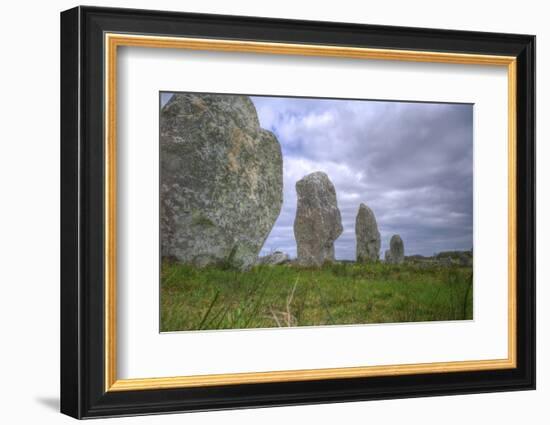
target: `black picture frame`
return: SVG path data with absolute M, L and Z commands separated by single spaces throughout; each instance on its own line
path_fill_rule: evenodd
M 306 404 L 535 389 L 535 37 L 531 35 L 488 33 L 276 19 L 89 7 L 77 7 L 61 13 L 61 413 L 80 418 Z M 287 382 L 112 392 L 105 392 L 104 291 L 104 144 L 104 32 L 130 33 L 304 44 L 514 56 L 517 60 L 517 366 L 511 369 Z

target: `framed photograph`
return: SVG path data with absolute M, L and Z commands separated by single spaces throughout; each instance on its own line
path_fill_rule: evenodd
M 78 7 L 61 13 L 61 259 L 61 412 L 80 418 L 535 389 L 535 36 L 121 9 Z

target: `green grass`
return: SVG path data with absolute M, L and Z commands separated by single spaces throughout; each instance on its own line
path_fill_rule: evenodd
M 195 268 L 191 266 L 163 262 L 161 276 L 161 331 L 172 331 L 210 329 L 228 329 L 380 323 L 454 320 L 473 319 L 472 267 L 442 267 L 434 265 L 428 267 L 414 264 L 394 265 L 380 263 L 365 265 L 343 263 L 329 264 L 321 268 L 306 268 L 285 265 L 275 266 L 259 266 L 245 272 L 219 267 Z

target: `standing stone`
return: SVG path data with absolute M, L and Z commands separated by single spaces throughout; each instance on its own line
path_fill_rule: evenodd
M 294 224 L 294 233 L 297 244 L 297 255 L 299 264 L 320 266 L 327 261 L 334 261 L 334 242 L 341 234 L 343 230 L 340 212 L 338 208 L 335 187 L 324 172 L 314 172 L 304 177 L 296 183 L 297 199 L 297 209 Z
M 385 251 L 385 262 L 393 264 L 399 264 L 403 263 L 404 259 L 404 245 L 402 240 L 399 235 L 392 235 L 390 242 L 390 249 Z
M 361 202 L 356 218 L 355 230 L 356 238 L 356 260 L 358 263 L 369 262 L 375 262 L 379 260 L 381 241 L 376 219 L 374 213 L 369 207 L 362 203 Z
M 160 197 L 161 247 L 162 256 L 198 266 L 213 264 L 223 264 L 245 269 L 255 263 L 258 254 L 280 212 L 283 198 L 282 157 L 280 144 L 272 133 L 261 128 L 254 105 L 248 96 L 197 94 L 175 94 L 160 111 Z

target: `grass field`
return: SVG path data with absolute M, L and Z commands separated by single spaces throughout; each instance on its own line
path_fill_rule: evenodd
M 161 331 L 258 328 L 275 327 L 405 322 L 454 320 L 473 319 L 472 267 L 443 267 L 432 265 L 428 267 L 413 264 L 393 265 L 380 263 L 367 265 L 348 263 L 329 264 L 321 268 L 303 268 L 288 265 L 270 266 L 259 266 L 245 272 L 221 268 L 211 268 L 197 269 L 191 266 L 168 263 L 163 263 L 161 277 Z

